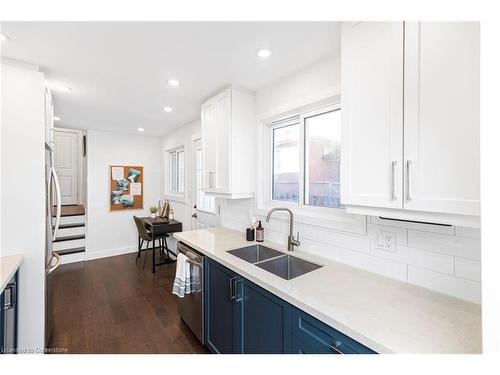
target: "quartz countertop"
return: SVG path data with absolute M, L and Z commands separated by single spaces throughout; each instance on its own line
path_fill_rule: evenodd
M 0 293 L 2 293 L 9 281 L 15 273 L 21 264 L 23 260 L 23 255 L 14 255 L 12 256 L 0 257 Z
M 213 228 L 175 233 L 174 237 L 286 301 L 372 349 L 380 353 L 481 353 L 481 306 L 475 304 L 396 280 L 297 250 L 293 252 L 294 256 L 317 263 L 323 267 L 291 280 L 285 280 L 228 253 L 227 250 L 248 246 L 256 242 L 246 242 L 244 233 L 224 228 Z M 285 252 L 285 246 L 265 241 L 263 245 Z

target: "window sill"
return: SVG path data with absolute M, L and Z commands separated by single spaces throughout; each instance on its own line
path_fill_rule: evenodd
M 170 192 L 169 193 L 165 193 L 164 196 L 166 200 L 182 203 L 187 203 L 186 198 L 184 194 L 177 194 Z
M 255 214 L 262 216 L 266 216 L 270 209 L 276 207 L 287 207 L 293 211 L 295 223 L 307 225 L 346 232 L 365 235 L 367 230 L 366 223 L 366 216 L 346 213 L 344 209 L 327 209 L 323 210 L 314 208 L 307 208 L 282 204 L 279 202 L 273 202 L 269 204 L 255 209 Z M 274 212 L 273 217 L 283 221 L 289 220 L 288 214 L 284 212 Z

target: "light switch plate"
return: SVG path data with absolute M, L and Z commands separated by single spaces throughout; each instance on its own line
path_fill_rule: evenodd
M 377 248 L 387 251 L 395 252 L 396 250 L 396 234 L 393 232 L 386 231 L 381 229 L 378 233 L 377 238 Z

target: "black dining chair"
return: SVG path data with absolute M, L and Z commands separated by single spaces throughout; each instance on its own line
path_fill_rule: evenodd
M 144 270 L 146 264 L 147 258 L 147 251 L 151 250 L 155 251 L 157 247 L 156 247 L 154 243 L 150 249 L 149 244 L 152 240 L 152 233 L 147 228 L 145 222 L 136 216 L 133 216 L 137 228 L 138 234 L 138 251 L 136 259 L 136 263 L 139 261 L 142 251 L 146 251 L 143 267 Z M 161 236 L 155 235 L 155 241 L 158 240 L 160 244 L 158 248 L 161 250 L 165 240 L 166 234 Z M 146 247 L 147 248 L 143 249 L 143 245 L 146 240 Z

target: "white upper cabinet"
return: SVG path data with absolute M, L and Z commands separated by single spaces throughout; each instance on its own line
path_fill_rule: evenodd
M 254 172 L 255 136 L 256 132 L 255 115 L 255 97 L 252 92 L 238 88 L 232 87 L 225 90 L 206 101 L 202 106 L 201 115 L 204 173 L 203 182 L 203 189 L 208 194 L 225 198 L 248 198 L 253 196 L 255 183 Z
M 342 124 L 341 173 L 341 195 L 343 204 L 350 204 L 394 208 L 402 208 L 402 156 L 403 146 L 402 142 L 403 120 L 403 22 L 363 22 L 361 23 L 344 23 L 342 30 L 341 61 L 342 72 L 341 89 Z
M 479 24 L 475 22 L 406 22 L 405 34 L 404 147 L 406 182 L 407 180 L 405 208 L 413 210 L 440 212 L 453 214 L 480 215 L 479 134 Z
M 404 219 L 473 226 L 479 225 L 480 204 L 479 193 L 479 24 L 474 22 L 410 22 L 403 23 L 381 22 L 344 23 L 342 30 L 341 70 L 342 88 L 342 201 L 350 212 Z

